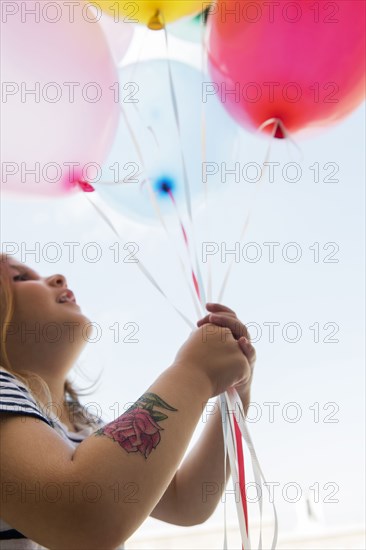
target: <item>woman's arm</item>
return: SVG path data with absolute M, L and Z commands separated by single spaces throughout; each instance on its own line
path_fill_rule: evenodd
M 209 334 L 202 328 L 192 332 L 189 339 L 180 350 L 172 367 L 163 372 L 156 381 L 129 411 L 97 432 L 96 436 L 85 440 L 77 447 L 73 459 L 75 470 L 85 481 L 99 485 L 104 491 L 93 516 L 93 506 L 89 506 L 92 521 L 99 522 L 117 545 L 129 538 L 150 514 L 167 489 L 179 466 L 207 401 L 231 386 L 249 378 L 249 368 L 238 344 L 229 330 L 224 328 Z M 161 441 L 155 424 L 160 424 Z M 152 421 L 145 417 L 147 412 L 151 413 Z M 158 445 L 152 451 L 148 438 L 153 446 Z M 116 497 L 116 486 L 120 494 Z M 131 418 L 138 411 L 135 419 Z M 145 405 L 145 413 L 141 415 Z
M 44 422 L 31 417 L 24 422 L 24 416 L 1 417 L 0 443 L 1 447 L 0 474 L 2 486 L 7 488 L 6 498 L 1 501 L 1 518 L 27 537 L 52 550 L 71 548 L 75 550 L 112 550 L 130 537 L 149 515 L 166 490 L 180 464 L 205 404 L 211 398 L 247 377 L 247 366 L 237 343 L 228 329 L 206 335 L 201 328 L 193 332 L 179 351 L 172 366 L 162 373 L 129 410 L 81 442 L 75 449 Z
M 224 451 L 222 427 L 222 420 L 218 398 L 213 402 L 208 403 L 203 413 L 203 421 L 207 423 L 200 438 L 177 472 L 163 497 L 151 514 L 151 516 L 169 523 L 188 526 L 202 523 L 210 517 L 216 508 L 225 489 L 224 468 Z M 210 321 L 224 327 L 229 328 L 237 339 L 244 335 L 248 339 L 248 343 L 241 342 L 241 348 L 247 359 L 251 368 L 251 375 L 249 381 L 236 386 L 246 415 L 250 401 L 250 392 L 255 360 L 255 351 L 249 340 L 249 335 L 245 325 L 238 320 L 234 312 L 224 306 L 213 304 L 207 308 L 219 315 L 216 319 L 209 315 L 197 322 L 199 326 Z M 227 460 L 226 475 L 226 483 L 229 479 L 230 475 L 229 459 Z
M 199 440 L 188 455 L 174 477 L 172 482 L 160 501 L 150 515 L 157 519 L 178 525 L 190 526 L 202 523 L 210 517 L 215 509 L 225 488 L 224 483 L 224 450 L 222 430 L 222 422 L 218 399 L 209 403 L 203 413 L 203 418 L 207 423 Z M 226 482 L 230 476 L 229 460 L 227 461 Z

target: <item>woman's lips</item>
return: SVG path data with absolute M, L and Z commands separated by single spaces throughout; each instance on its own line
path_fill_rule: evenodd
M 73 293 L 70 289 L 66 289 L 59 293 L 57 300 L 58 303 L 72 303 L 76 305 L 76 301 L 75 297 Z

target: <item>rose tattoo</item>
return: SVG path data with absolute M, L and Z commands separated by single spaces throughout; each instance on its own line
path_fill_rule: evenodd
M 104 435 L 109 437 L 115 441 L 128 452 L 140 452 L 146 459 L 154 448 L 156 448 L 161 438 L 160 433 L 163 429 L 157 424 L 169 417 L 160 411 L 154 410 L 154 406 L 163 409 L 173 411 L 178 411 L 169 405 L 156 394 L 148 392 L 144 394 L 122 415 L 117 420 L 112 422 L 95 432 L 95 436 Z

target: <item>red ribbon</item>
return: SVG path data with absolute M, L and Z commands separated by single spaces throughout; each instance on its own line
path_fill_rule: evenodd
M 245 484 L 245 476 L 244 457 L 242 441 L 242 435 L 238 424 L 234 414 L 234 423 L 236 443 L 237 455 L 238 462 L 239 484 L 240 491 L 245 520 L 246 528 L 247 536 L 248 534 L 248 519 L 247 502 Z M 242 549 L 244 550 L 244 546 L 242 544 Z

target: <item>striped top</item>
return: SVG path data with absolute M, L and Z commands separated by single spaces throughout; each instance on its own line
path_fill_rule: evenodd
M 48 410 L 46 411 L 39 406 L 23 382 L 12 374 L 0 366 L 0 412 L 6 412 L 18 415 L 32 416 L 46 423 L 58 432 L 60 436 L 69 442 L 75 447 L 83 440 L 106 423 L 100 418 L 88 416 L 85 424 L 81 424 L 75 421 L 75 425 L 78 431 L 74 432 L 69 431 L 66 425 L 61 422 L 55 414 Z M 0 518 L 0 550 L 44 550 L 44 547 L 26 537 L 15 528 L 9 525 Z

